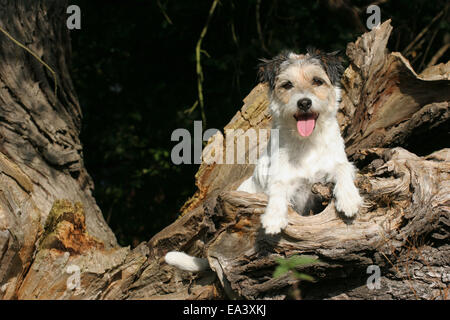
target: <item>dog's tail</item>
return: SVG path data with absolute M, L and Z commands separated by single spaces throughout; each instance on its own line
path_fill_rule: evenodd
M 210 268 L 209 264 L 207 259 L 194 257 L 187 254 L 183 252 L 172 251 L 165 254 L 165 259 L 166 263 L 175 267 L 182 270 L 193 272 L 197 272 L 206 270 Z

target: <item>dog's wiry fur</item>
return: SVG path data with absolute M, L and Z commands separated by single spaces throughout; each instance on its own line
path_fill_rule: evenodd
M 272 117 L 272 129 L 277 129 L 279 133 L 279 150 L 274 154 L 264 153 L 258 161 L 253 175 L 237 189 L 251 193 L 262 192 L 269 196 L 268 206 L 261 218 L 262 225 L 267 234 L 278 234 L 287 224 L 287 209 L 290 204 L 299 214 L 306 214 L 314 205 L 314 199 L 311 190 L 312 184 L 319 182 L 331 182 L 335 184 L 334 193 L 337 210 L 342 212 L 348 217 L 354 216 L 362 204 L 362 200 L 354 183 L 355 169 L 347 159 L 336 116 L 340 99 L 339 82 L 343 68 L 334 54 L 325 54 L 311 50 L 305 56 L 292 53 L 283 53 L 271 60 L 264 60 L 260 67 L 260 79 L 269 84 L 270 110 Z M 296 127 L 296 116 L 299 112 L 298 101 L 306 98 L 311 100 L 311 108 L 307 111 L 317 116 L 314 129 L 308 137 L 300 136 Z M 283 87 L 289 81 L 291 86 Z
M 252 193 L 265 192 L 269 197 L 267 208 L 261 218 L 262 226 L 267 234 L 277 234 L 288 225 L 288 206 L 290 205 L 300 214 L 308 214 L 315 204 L 311 188 L 314 183 L 320 182 L 324 183 L 331 182 L 335 184 L 334 193 L 336 209 L 349 217 L 354 217 L 363 202 L 354 183 L 355 169 L 348 160 L 345 153 L 344 142 L 341 136 L 336 116 L 340 99 L 340 91 L 339 84 L 343 69 L 335 53 L 322 53 L 316 50 L 310 50 L 305 54 L 297 54 L 290 52 L 284 52 L 269 60 L 263 60 L 259 67 L 259 81 L 268 83 L 270 103 L 269 107 L 272 117 L 272 129 L 278 129 L 278 152 L 272 152 L 268 149 L 258 160 L 255 170 L 252 176 L 241 184 L 238 190 Z M 302 119 L 314 119 L 314 126 L 307 129 L 300 129 L 297 124 Z M 192 264 L 193 257 L 183 256 L 184 261 L 177 261 L 177 267 L 183 269 L 182 264 Z M 166 259 L 168 263 L 174 265 L 173 261 Z

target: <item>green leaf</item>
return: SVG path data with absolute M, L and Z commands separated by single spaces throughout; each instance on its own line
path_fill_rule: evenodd
M 283 275 L 289 271 L 289 268 L 285 266 L 281 265 L 280 265 L 278 266 L 277 266 L 273 274 L 273 277 L 276 278 L 277 278 Z
M 313 282 L 315 281 L 314 277 L 311 276 L 306 274 L 297 272 L 298 271 L 293 271 L 294 276 L 298 279 L 308 281 Z
M 301 280 L 314 281 L 313 277 L 306 274 L 297 272 L 295 269 L 299 266 L 314 264 L 320 262 L 318 259 L 310 256 L 303 256 L 295 255 L 285 259 L 281 258 L 276 258 L 275 260 L 278 264 L 274 272 L 273 277 L 276 278 L 292 270 L 293 275 L 297 278 Z
M 289 262 L 293 267 L 297 266 L 310 264 L 314 264 L 320 261 L 316 258 L 309 256 L 297 256 L 297 255 L 289 258 Z

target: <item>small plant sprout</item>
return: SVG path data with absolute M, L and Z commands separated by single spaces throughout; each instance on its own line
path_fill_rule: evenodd
M 300 255 L 295 255 L 288 258 L 277 258 L 276 261 L 278 264 L 273 274 L 273 278 L 277 278 L 289 272 L 296 278 L 300 280 L 304 280 L 312 282 L 315 280 L 312 276 L 302 273 L 298 272 L 296 269 L 297 267 L 319 263 L 320 261 L 319 259 L 309 256 Z

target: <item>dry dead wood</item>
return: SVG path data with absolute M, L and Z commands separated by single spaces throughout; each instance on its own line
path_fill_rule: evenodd
M 327 186 L 316 186 L 326 205 L 321 213 L 305 218 L 291 211 L 289 227 L 279 237 L 269 237 L 260 232 L 259 219 L 267 200 L 263 194 L 247 194 L 234 191 L 240 182 L 252 173 L 253 165 L 202 165 L 196 176 L 197 192 L 183 208 L 184 215 L 152 238 L 134 249 L 119 247 L 92 196 L 92 182 L 84 167 L 79 136 L 81 113 L 67 67 L 70 50 L 69 36 L 63 19 L 67 1 L 46 1 L 33 3 L 18 1 L 4 3 L 0 15 L 0 25 L 45 60 L 58 73 L 58 96 L 54 96 L 52 75 L 25 51 L 0 35 L 0 132 L 2 140 L 0 149 L 0 299 L 142 299 L 285 298 L 295 280 L 289 276 L 273 279 L 274 258 L 300 253 L 320 257 L 321 264 L 304 267 L 304 271 L 316 277 L 317 283 L 301 283 L 303 298 L 442 298 L 447 296 L 449 277 L 449 207 L 450 203 L 449 150 L 443 148 L 448 140 L 449 64 L 434 66 L 417 76 L 401 54 L 387 52 L 386 44 L 391 28 L 388 21 L 348 46 L 347 51 L 350 63 L 343 80 L 344 90 L 340 119 L 349 154 L 360 170 L 357 183 L 367 203 L 355 220 L 349 221 L 337 216 Z M 259 84 L 245 100 L 245 104 L 226 127 L 231 129 L 268 128 L 270 124 L 265 86 Z M 164 263 L 164 254 L 170 250 L 183 250 L 209 259 L 213 270 L 197 274 L 178 271 Z M 370 291 L 366 286 L 366 266 L 376 263 L 382 270 L 382 288 Z

